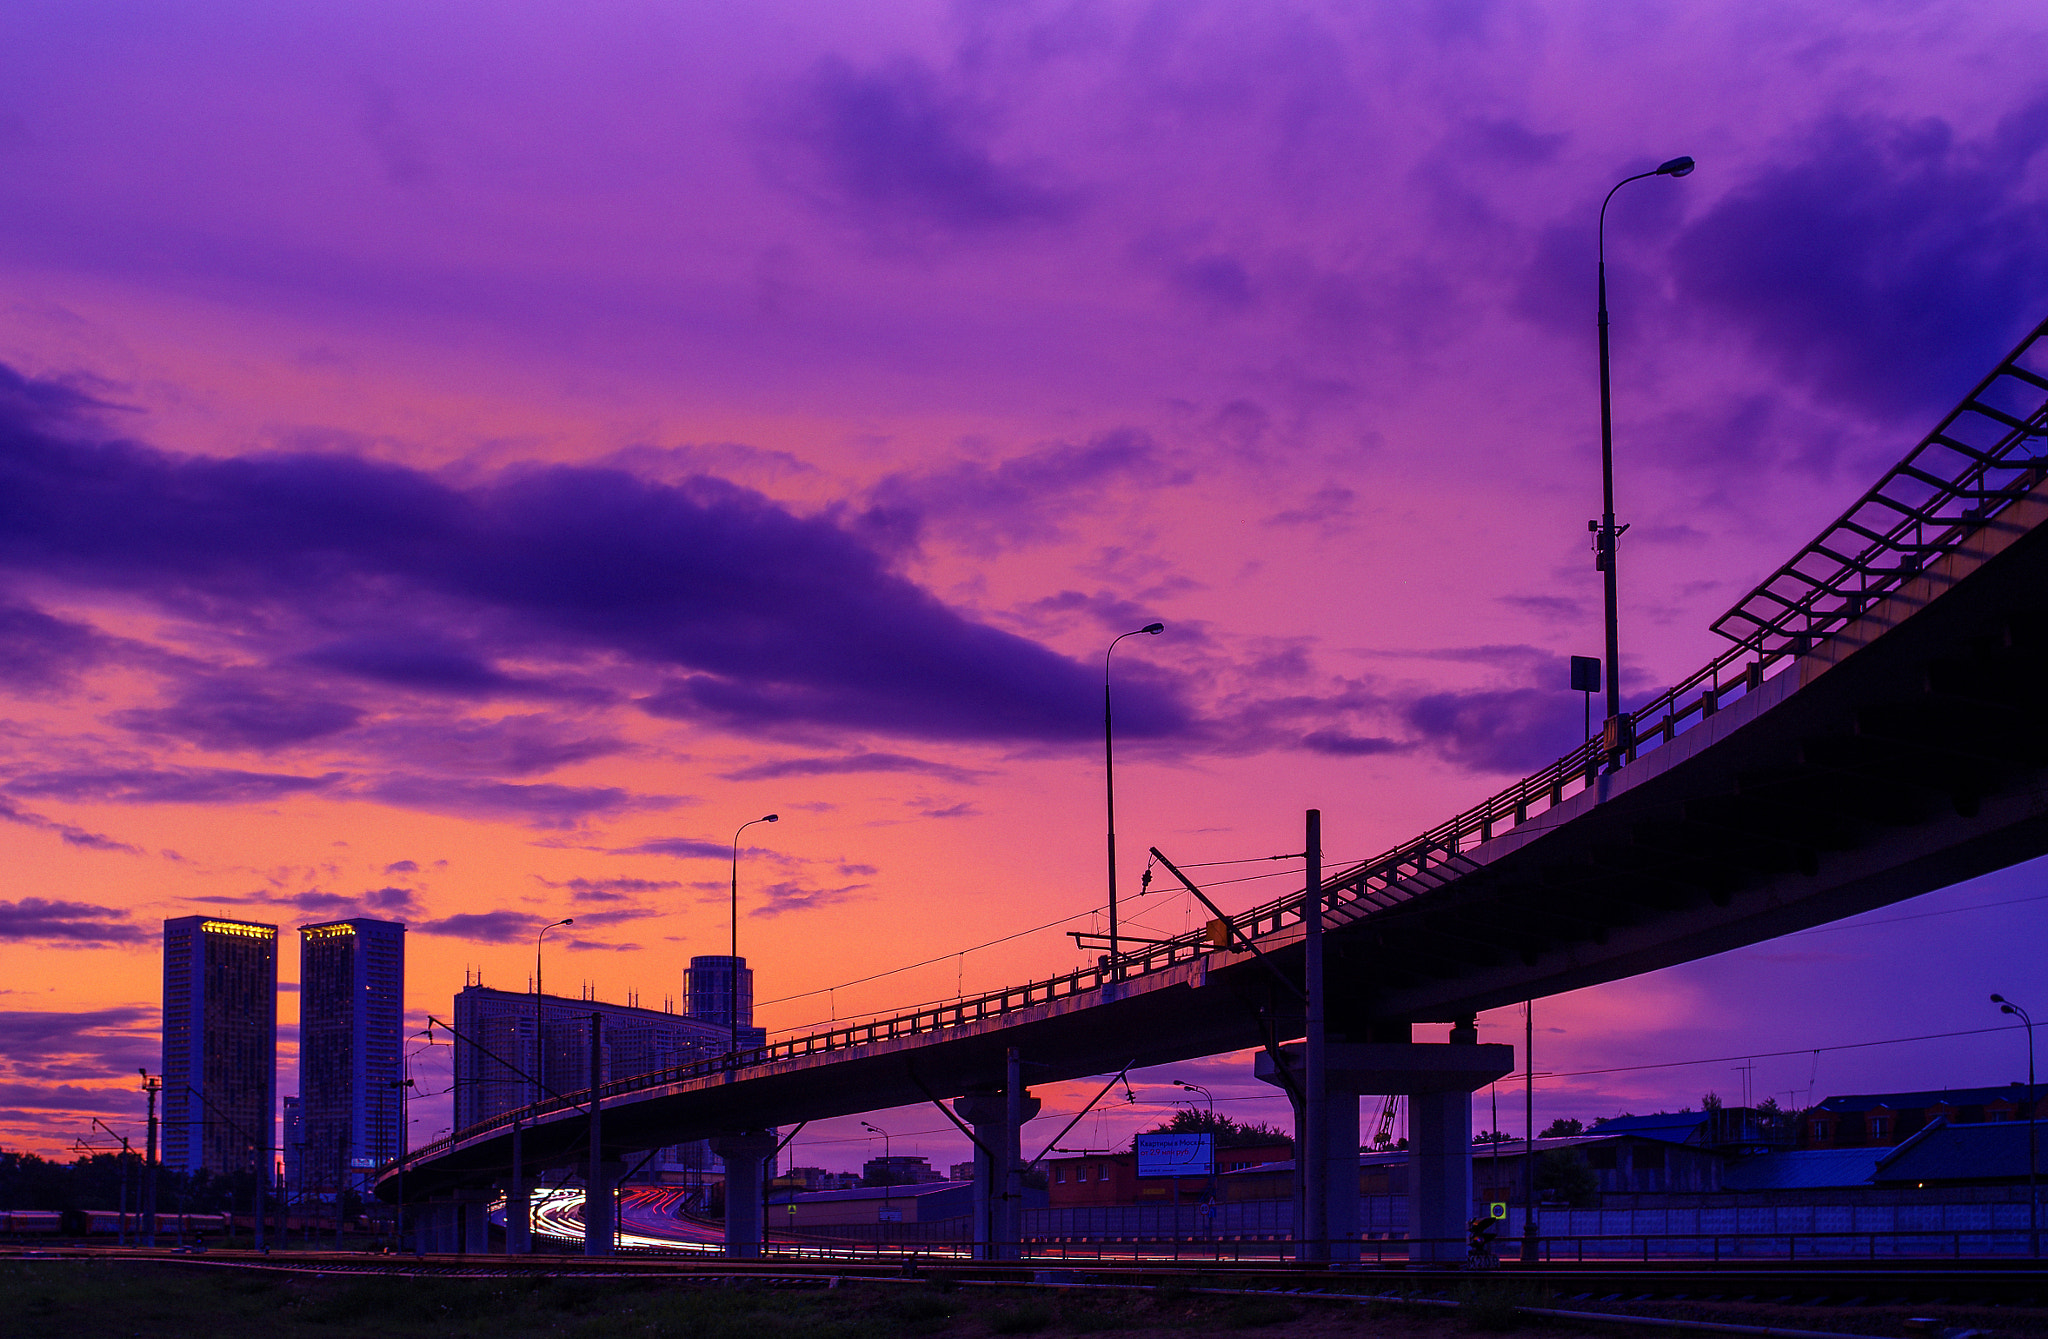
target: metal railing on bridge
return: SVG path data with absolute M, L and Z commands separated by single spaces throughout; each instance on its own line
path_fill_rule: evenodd
M 2048 476 L 2048 459 L 2034 443 L 2048 435 L 2048 325 L 2044 321 L 1856 504 L 1711 626 L 1735 644 L 1689 677 L 1629 713 L 1625 761 L 1668 743 L 1792 665 L 1887 594 L 1913 579 Z M 966 1026 L 1189 963 L 1218 950 L 1206 932 L 1198 930 L 1054 977 L 779 1039 L 735 1056 L 721 1055 L 600 1086 L 601 1099 L 754 1067 Z M 1469 868 L 1460 853 L 1553 809 L 1594 784 L 1608 756 L 1600 740 L 1588 740 L 1557 761 L 1405 843 L 1325 878 L 1327 919 L 1336 924 L 1352 921 L 1447 883 Z M 1230 917 L 1235 932 L 1250 940 L 1266 937 L 1301 923 L 1300 894 L 1291 893 Z M 495 1128 L 588 1104 L 587 1090 L 506 1112 L 412 1152 L 417 1158 Z

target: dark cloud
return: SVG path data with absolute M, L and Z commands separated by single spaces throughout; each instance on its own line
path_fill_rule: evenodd
M 1066 533 L 1061 519 L 1095 507 L 1104 488 L 1123 481 L 1158 487 L 1187 482 L 1191 474 L 1168 463 L 1154 439 L 1140 430 L 1120 429 L 1099 435 L 1084 444 L 1061 443 L 997 462 L 962 460 L 936 471 L 895 473 L 881 479 L 869 492 L 869 509 L 860 520 L 862 527 L 914 538 L 927 525 L 943 530 L 953 542 L 978 553 L 994 553 L 1005 545 L 1054 539 Z
M 228 751 L 245 748 L 268 750 L 300 744 L 346 730 L 362 718 L 363 710 L 349 704 L 274 692 L 236 678 L 199 681 L 188 686 L 174 705 L 162 708 L 138 708 L 115 713 L 113 721 L 134 732 L 177 737 L 211 750 Z
M 870 885 L 858 883 L 832 888 L 817 888 L 786 881 L 748 892 L 750 907 L 744 914 L 757 918 L 774 918 L 790 912 L 798 912 L 862 899 Z
M 1519 688 L 1429 694 L 1407 704 L 1404 713 L 1406 722 L 1426 746 L 1452 763 L 1480 772 L 1523 775 L 1549 764 L 1583 741 L 1579 696 L 1562 692 Z
M 635 895 L 664 891 L 682 887 L 681 881 L 671 880 L 653 880 L 625 877 L 598 879 L 574 878 L 564 881 L 554 881 L 536 876 L 538 882 L 549 888 L 569 891 L 576 903 L 607 903 L 628 902 Z
M 1263 524 L 1278 526 L 1295 526 L 1314 525 L 1329 531 L 1345 529 L 1353 518 L 1357 496 L 1354 490 L 1331 483 L 1326 484 L 1294 507 L 1286 508 L 1265 518 Z
M 408 765 L 487 775 L 530 776 L 621 752 L 627 745 L 615 736 L 587 731 L 542 715 L 521 715 L 482 719 L 405 715 L 374 722 L 354 732 L 347 742 L 393 759 L 403 759 Z
M 0 901 L 0 941 L 36 941 L 72 945 L 102 945 L 144 942 L 151 937 L 149 932 L 130 923 L 127 912 L 91 904 L 30 897 L 15 901 Z
M 691 858 L 727 858 L 731 853 L 730 844 L 711 839 L 670 837 L 654 839 L 623 848 L 610 848 L 610 854 L 632 855 L 639 854 Z
M 19 693 L 43 693 L 70 687 L 78 670 L 105 658 L 105 639 L 91 627 L 54 617 L 27 604 L 0 602 L 0 683 Z
M 384 874 L 405 873 L 418 873 L 419 865 L 414 860 L 401 860 L 387 865 L 383 869 Z
M 1581 598 L 1549 595 L 1505 595 L 1495 597 L 1498 602 L 1554 622 L 1577 621 L 1585 616 L 1587 601 Z
M 120 852 L 137 855 L 144 854 L 139 847 L 53 819 L 20 807 L 4 796 L 0 796 L 0 820 L 56 833 L 65 843 L 85 849 Z M 181 859 L 173 853 L 165 851 L 166 859 Z
M 985 774 L 970 769 L 904 755 L 871 751 L 844 756 L 788 759 L 758 764 L 720 775 L 726 780 L 741 781 L 795 777 L 880 772 L 898 772 L 934 775 L 962 783 L 972 783 Z
M 1981 139 L 1963 139 L 1944 121 L 1842 116 L 1815 127 L 1789 156 L 1736 188 L 1677 237 L 1671 254 L 1681 296 L 1726 318 L 1787 376 L 1832 401 L 1879 419 L 1902 415 L 1915 423 L 1952 405 L 2048 306 L 2048 202 L 2031 182 L 2048 137 L 2048 94 L 2040 94 Z
M 962 802 L 939 807 L 931 802 L 925 802 L 927 806 L 918 810 L 921 817 L 932 819 L 945 819 L 977 816 L 982 812 L 979 807 L 970 802 Z
M 676 802 L 671 797 L 634 795 L 616 787 L 583 787 L 544 783 L 515 783 L 408 774 L 395 774 L 368 780 L 353 788 L 351 793 L 396 806 L 465 817 L 510 818 L 538 827 L 569 827 L 595 817 L 642 809 L 668 808 Z
M 500 910 L 482 913 L 459 913 L 442 919 L 421 921 L 408 927 L 414 932 L 458 938 L 487 943 L 527 942 L 553 918 L 522 912 Z
M 943 88 L 931 69 L 908 59 L 879 70 L 861 71 L 834 57 L 820 62 L 773 119 L 772 133 L 807 159 L 797 175 L 820 201 L 889 229 L 939 230 L 956 234 L 982 234 L 1059 221 L 1072 216 L 1078 203 L 1073 193 L 1054 189 L 1028 168 L 997 160 L 988 118 Z
M 263 802 L 331 788 L 339 778 L 338 773 L 317 777 L 204 768 L 63 769 L 23 774 L 10 780 L 9 789 L 23 794 L 64 800 L 108 803 L 231 804 Z
M 305 663 L 392 685 L 457 696 L 488 697 L 523 687 L 518 681 L 502 673 L 474 653 L 438 642 L 434 637 L 406 632 L 368 635 L 316 648 L 300 656 Z
M 270 641 L 280 662 L 308 648 L 358 644 L 375 630 L 412 622 L 427 609 L 525 657 L 588 658 L 595 653 L 684 672 L 643 704 L 656 715 L 708 718 L 750 730 L 826 725 L 932 739 L 1084 740 L 1092 735 L 1091 674 L 1086 668 L 1024 638 L 970 621 L 892 571 L 874 550 L 829 518 L 799 518 L 759 495 L 711 478 L 670 485 L 613 470 L 551 466 L 507 473 L 487 485 L 461 490 L 413 469 L 340 455 L 278 454 L 216 459 L 171 456 L 131 442 L 82 441 L 0 418 L 0 569 L 141 598 L 226 630 Z M 1129 694 L 1128 728 L 1134 735 L 1165 734 L 1185 728 L 1190 713 L 1176 693 L 1160 683 Z M 304 777 L 262 783 L 311 789 L 328 783 Z M 342 624 L 360 627 L 355 643 L 334 636 Z
M 129 1058 L 138 1056 L 153 1068 L 160 1059 L 158 1033 L 160 1014 L 155 1007 L 129 1005 L 82 1011 L 0 1010 L 0 1035 L 7 1039 L 2 1059 L 12 1073 L 31 1067 L 46 1070 L 68 1060 L 76 1077 L 106 1073 L 134 1074 Z
M 329 921 L 337 921 L 362 916 L 378 919 L 399 919 L 420 913 L 423 909 L 413 890 L 394 886 L 388 886 L 354 895 L 335 893 L 317 889 L 286 895 L 263 896 L 247 899 L 213 899 L 220 900 L 252 901 L 286 905 Z
M 1383 737 L 1354 735 L 1338 729 L 1326 729 L 1311 732 L 1300 737 L 1300 746 L 1310 751 L 1339 756 L 1366 756 L 1378 754 L 1408 752 L 1414 745 Z

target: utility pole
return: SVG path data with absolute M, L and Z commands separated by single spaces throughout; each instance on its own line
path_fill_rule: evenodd
M 1536 1167 L 1533 1118 L 1533 999 L 1525 1003 L 1525 1216 L 1521 1254 L 1522 1263 L 1532 1265 L 1538 1262 Z
M 149 1076 L 146 1070 L 140 1070 L 147 1101 L 146 1154 L 141 1191 L 142 1245 L 155 1247 L 156 1218 L 158 1142 L 157 1095 L 161 1089 L 161 1079 Z
M 1302 1137 L 1305 1147 L 1303 1160 L 1303 1241 L 1297 1253 L 1301 1259 L 1320 1260 L 1329 1258 L 1328 1223 L 1328 1120 L 1326 1108 L 1326 1025 L 1322 929 L 1321 814 L 1316 808 L 1306 811 L 1305 886 L 1303 898 L 1304 948 L 1307 1006 L 1305 1037 L 1304 1110 Z
M 589 1145 L 590 1157 L 584 1208 L 586 1230 L 585 1255 L 609 1255 L 614 1233 L 613 1221 L 616 1210 L 616 1195 L 605 1174 L 602 1132 L 600 1090 L 602 1079 L 602 1015 L 594 1011 L 589 1017 L 590 1031 L 589 1079 L 590 1087 Z M 597 1217 L 600 1187 L 606 1199 L 602 1215 Z M 602 1235 L 592 1235 L 593 1226 Z

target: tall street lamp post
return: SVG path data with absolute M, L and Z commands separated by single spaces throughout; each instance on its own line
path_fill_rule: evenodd
M 890 1136 L 885 1130 L 866 1121 L 860 1121 L 861 1127 L 883 1138 L 884 1142 L 884 1170 L 883 1175 L 885 1194 L 885 1213 L 891 1203 L 895 1171 L 890 1153 Z
M 532 1081 L 534 1088 L 531 1100 L 536 1102 L 540 1101 L 544 1070 L 544 1054 L 542 1042 L 542 943 L 546 933 L 553 929 L 573 924 L 573 918 L 564 918 L 541 928 L 536 938 L 536 963 L 534 977 L 535 1023 L 535 1043 Z
M 2025 1010 L 1997 992 L 1989 996 L 1992 1002 L 1999 1004 L 2002 1013 L 2017 1016 L 2026 1028 L 2028 1052 L 2029 1193 L 2030 1209 L 2030 1253 L 2037 1258 L 2041 1255 L 2038 1182 L 2038 1102 L 2035 1087 L 2035 1062 L 2031 1017 Z
M 1602 456 L 1603 512 L 1601 520 L 1590 527 L 1595 531 L 1596 569 L 1604 573 L 1604 595 L 1607 727 L 1604 736 L 1609 768 L 1618 767 L 1629 746 L 1621 713 L 1616 556 L 1618 535 L 1626 528 L 1616 524 L 1613 466 L 1609 325 L 1604 257 L 1604 221 L 1608 204 L 1619 189 L 1630 182 L 1654 176 L 1684 177 L 1696 169 L 1694 158 L 1683 156 L 1664 162 L 1651 171 L 1635 174 L 1616 183 L 1602 201 L 1597 232 L 1598 264 L 1598 342 Z
M 759 823 L 777 823 L 780 815 L 772 813 L 742 824 L 735 832 L 732 844 L 731 869 L 731 915 L 730 934 L 731 951 L 728 964 L 728 1000 L 730 1057 L 728 1070 L 736 1069 L 739 1050 L 738 1035 L 739 960 L 737 937 L 737 856 L 740 835 L 749 827 Z
M 507 1250 L 513 1253 L 525 1253 L 531 1250 L 531 1197 L 523 1178 L 523 1149 L 521 1124 L 515 1115 L 512 1129 L 511 1176 L 507 1199 Z M 553 929 L 573 924 L 573 918 L 564 918 L 541 928 L 536 937 L 536 959 L 533 979 L 535 1028 L 531 1075 L 532 1102 L 539 1102 L 544 1081 L 542 946 L 546 933 Z
M 1164 623 L 1154 622 L 1139 629 L 1120 635 L 1111 642 L 1105 652 L 1104 689 L 1104 725 L 1107 838 L 1109 967 L 1112 974 L 1117 973 L 1119 956 L 1119 927 L 1117 901 L 1117 874 L 1113 766 L 1113 720 L 1111 700 L 1110 657 L 1118 643 L 1129 637 L 1139 635 L 1158 635 L 1164 631 Z
M 1173 1079 L 1173 1085 L 1184 1090 L 1201 1094 L 1207 1103 L 1209 1133 L 1211 1138 L 1211 1163 L 1208 1181 L 1209 1212 L 1212 1226 L 1214 1209 L 1218 1191 L 1217 1144 L 1219 1133 L 1216 1126 L 1213 1095 L 1209 1089 L 1201 1085 Z

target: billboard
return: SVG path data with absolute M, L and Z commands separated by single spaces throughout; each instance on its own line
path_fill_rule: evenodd
M 1211 1175 L 1215 1167 L 1214 1133 L 1148 1133 L 1136 1135 L 1137 1177 L 1206 1176 Z

